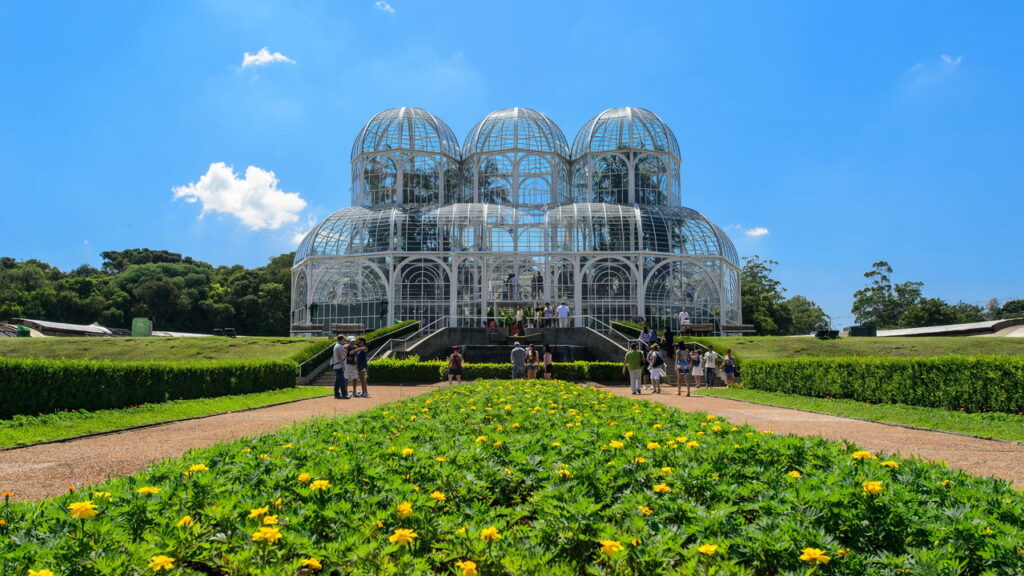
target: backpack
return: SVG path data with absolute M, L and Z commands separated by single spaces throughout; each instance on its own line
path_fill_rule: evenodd
M 664 361 L 659 353 L 655 352 L 655 357 L 652 363 L 652 367 L 656 368 L 660 367 L 664 365 Z

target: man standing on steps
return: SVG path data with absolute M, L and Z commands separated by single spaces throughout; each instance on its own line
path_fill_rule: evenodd
M 518 379 L 523 378 L 525 373 L 525 366 L 527 354 L 521 343 L 516 341 L 510 355 L 510 360 L 512 364 L 512 379 Z
M 716 372 L 719 360 L 721 356 L 715 352 L 713 346 L 709 346 L 707 351 L 704 355 L 703 359 L 705 388 L 709 388 L 715 384 Z
M 681 335 L 685 335 L 688 331 L 688 328 L 691 323 L 689 313 L 684 309 L 679 312 L 679 330 Z
M 569 327 L 569 320 L 570 312 L 569 308 L 564 300 L 556 309 L 556 314 L 558 318 L 558 327 L 565 328 Z
M 342 344 L 344 337 L 339 335 L 336 343 L 333 349 L 333 353 L 331 367 L 334 371 L 335 376 L 334 391 L 334 397 L 337 399 L 349 399 L 348 388 L 348 384 L 344 373 L 347 350 Z

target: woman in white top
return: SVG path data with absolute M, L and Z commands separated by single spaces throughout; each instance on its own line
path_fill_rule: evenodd
M 695 350 L 690 351 L 690 357 L 691 375 L 694 381 L 694 387 L 699 387 L 702 383 L 704 374 L 702 364 L 702 356 Z
M 647 360 L 650 373 L 650 381 L 653 387 L 654 393 L 660 393 L 660 382 L 665 370 L 665 362 L 661 355 L 658 344 L 652 344 L 651 349 L 647 356 Z

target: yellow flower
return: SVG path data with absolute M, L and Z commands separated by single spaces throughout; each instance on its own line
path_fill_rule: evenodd
M 47 569 L 37 571 L 30 569 L 28 571 L 28 576 L 55 576 L 53 572 Z
M 809 562 L 814 565 L 821 564 L 826 564 L 830 561 L 830 557 L 826 555 L 823 550 L 814 548 L 804 548 L 799 560 Z
M 647 462 L 645 458 L 641 456 L 639 456 L 633 459 L 633 463 L 640 464 L 646 463 Z
M 439 491 L 434 491 L 428 496 L 432 499 L 436 500 L 440 502 L 445 502 L 446 498 L 445 494 Z
M 602 540 L 598 542 L 601 544 L 601 551 L 610 557 L 616 553 L 624 550 L 623 546 L 620 542 L 612 540 Z
M 713 426 L 712 425 L 711 430 L 714 432 L 720 432 L 722 429 L 722 427 L 717 425 Z
M 279 509 L 283 506 L 283 502 L 282 498 L 278 498 L 272 503 L 273 507 Z
M 570 478 L 572 475 L 571 471 L 567 469 L 563 468 L 558 471 L 559 475 L 564 478 Z
M 278 528 L 274 526 L 264 526 L 259 528 L 256 532 L 251 535 L 252 541 L 265 541 L 271 543 L 273 543 L 281 539 L 282 536 Z
M 300 568 L 307 568 L 311 570 L 318 570 L 322 569 L 322 565 L 317 559 L 313 558 L 307 558 L 301 561 Z
M 485 442 L 489 441 L 487 440 L 489 439 L 485 436 L 481 436 L 478 436 L 475 441 L 478 443 Z
M 83 519 L 91 518 L 97 514 L 97 506 L 90 500 L 71 503 L 68 508 L 70 516 L 74 518 Z
M 412 455 L 415 451 L 414 449 L 406 447 L 408 448 L 402 448 L 401 454 L 403 457 L 407 457 Z
M 282 446 L 282 447 L 286 449 L 289 449 L 293 447 L 293 444 L 291 443 L 287 443 Z
M 787 477 L 788 476 L 792 478 L 801 478 L 802 474 L 798 471 L 796 470 L 792 470 L 787 473 Z
M 176 523 L 176 527 L 188 527 L 194 524 L 193 518 L 189 515 L 185 515 Z
M 866 481 L 862 483 L 862 489 L 865 494 L 877 495 L 883 492 L 883 482 L 879 481 Z
M 855 451 L 851 456 L 856 460 L 876 459 L 877 457 L 870 452 L 866 451 Z
M 194 473 L 197 472 L 207 471 L 210 469 L 206 465 L 202 463 L 197 463 L 199 464 L 194 464 L 189 467 L 189 471 Z
M 447 460 L 447 458 L 443 456 L 437 456 L 436 458 L 435 456 L 435 461 L 440 462 L 446 462 Z
M 304 472 L 299 474 L 297 480 L 301 483 L 309 483 L 312 479 L 311 475 L 308 473 Z
M 675 440 L 678 443 L 683 444 L 681 443 L 685 443 L 688 441 L 688 437 L 684 436 L 680 436 L 682 437 L 676 437 Z
M 411 529 L 404 529 L 400 528 L 395 530 L 393 534 L 389 537 L 389 541 L 393 543 L 397 543 L 401 545 L 409 545 L 418 535 Z
M 654 486 L 653 489 L 656 493 L 660 493 L 662 494 L 670 492 L 671 488 L 667 484 L 663 483 L 659 483 Z
M 252 519 L 261 517 L 265 515 L 269 512 L 269 507 L 265 506 L 259 508 L 251 509 L 247 517 L 248 519 Z
M 93 492 L 92 495 L 94 499 L 104 499 L 108 500 L 111 499 L 112 495 L 110 492 Z
M 671 475 L 672 471 L 674 470 L 670 467 L 665 467 L 661 468 L 661 473 L 666 476 Z
M 880 464 L 883 467 L 898 469 L 900 464 L 894 461 L 890 460 L 889 461 L 885 461 Z
M 278 524 L 278 515 L 267 515 L 263 517 L 262 522 L 265 525 L 274 525 Z
M 697 441 L 691 441 L 686 444 L 687 449 L 688 448 L 692 448 L 691 449 L 701 446 L 700 445 Z
M 503 446 L 503 441 L 499 440 L 497 442 L 496 440 L 493 444 L 494 447 L 499 447 Z
M 840 557 L 846 557 L 848 554 L 850 550 L 849 548 L 841 548 L 836 551 L 836 555 Z
M 656 442 L 649 442 L 647 445 L 647 449 L 651 450 L 655 450 L 661 448 L 660 444 Z
M 397 507 L 397 511 L 399 518 L 405 519 L 413 514 L 413 508 L 410 502 L 401 502 Z
M 164 555 L 159 555 L 151 557 L 148 567 L 155 572 L 159 572 L 162 570 L 169 571 L 175 567 L 173 563 L 175 559 Z
M 623 434 L 624 438 L 629 439 L 633 438 L 635 434 L 634 433 L 633 431 L 628 431 Z
M 647 516 L 651 515 L 654 511 L 652 509 L 644 505 L 642 505 L 637 508 L 642 515 Z
M 698 552 L 707 556 L 715 555 L 719 546 L 714 544 L 705 544 L 698 547 Z
M 456 567 L 460 569 L 461 576 L 478 576 L 477 566 L 474 562 L 466 560 L 468 561 L 462 561 L 456 562 Z
M 663 426 L 659 423 L 652 425 L 652 428 L 657 429 L 661 429 Z
M 314 491 L 322 491 L 327 490 L 330 486 L 330 482 L 326 480 L 315 480 L 310 484 L 309 488 Z
M 716 420 L 717 418 L 717 416 L 709 414 L 706 415 L 706 420 L 709 421 Z
M 491 526 L 480 531 L 480 539 L 487 541 L 493 541 L 503 538 L 496 527 Z
M 460 535 L 465 535 L 467 531 L 467 527 L 465 525 L 456 530 L 456 533 Z
M 148 486 L 150 487 L 143 487 L 136 490 L 137 493 L 142 494 L 149 495 L 153 495 L 158 493 L 162 490 L 157 487 Z
M 609 447 L 615 449 L 620 449 L 624 448 L 624 443 L 616 440 L 609 443 Z

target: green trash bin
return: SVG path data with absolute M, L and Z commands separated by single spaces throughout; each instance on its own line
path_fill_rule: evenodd
M 31 335 L 30 329 L 28 327 L 21 325 L 16 325 L 16 337 L 30 337 Z

